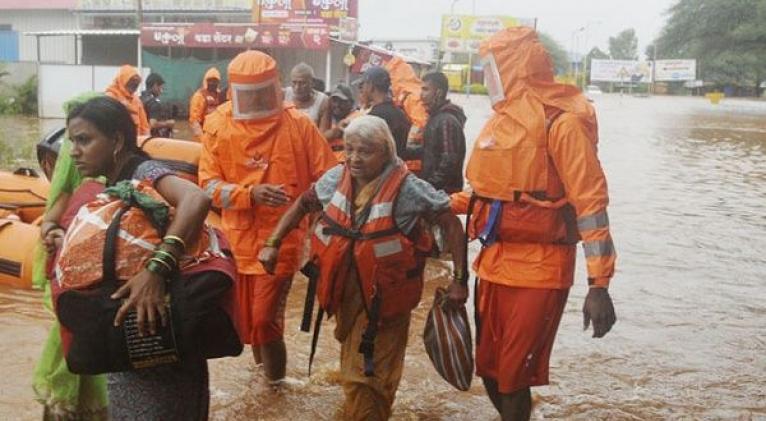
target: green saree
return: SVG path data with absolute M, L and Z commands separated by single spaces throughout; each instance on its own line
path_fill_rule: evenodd
M 82 376 L 73 374 L 68 370 L 62 349 L 59 323 L 54 320 L 40 358 L 35 369 L 33 379 L 33 387 L 37 400 L 45 406 L 44 420 L 99 420 L 106 419 L 107 397 L 105 376 Z M 71 143 L 66 137 L 62 144 L 56 163 L 46 204 L 46 210 L 50 209 L 62 193 L 72 194 L 82 182 L 82 178 L 76 169 L 69 154 Z M 44 289 L 43 305 L 53 315 L 53 308 L 50 285 L 45 269 L 47 257 L 43 246 L 39 245 L 36 251 L 33 278 L 33 284 L 36 289 Z M 70 100 L 63 106 L 67 113 L 75 106 L 101 94 L 93 93 L 86 93 Z

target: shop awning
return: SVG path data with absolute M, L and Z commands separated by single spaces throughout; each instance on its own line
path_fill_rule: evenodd
M 125 29 L 103 30 L 95 30 L 97 29 L 90 30 L 79 29 L 75 30 L 61 30 L 39 31 L 33 31 L 23 32 L 23 35 L 40 37 L 49 36 L 91 36 L 95 35 L 114 36 L 136 36 L 140 35 L 140 31 L 135 29 Z

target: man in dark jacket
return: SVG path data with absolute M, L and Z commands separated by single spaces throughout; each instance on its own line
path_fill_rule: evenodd
M 362 103 L 367 103 L 370 107 L 368 114 L 379 117 L 385 120 L 391 132 L 395 142 L 398 156 L 405 160 L 411 159 L 407 145 L 407 138 L 410 130 L 411 124 L 405 113 L 393 103 L 390 95 L 391 81 L 388 71 L 382 67 L 375 66 L 367 69 L 359 79 L 353 83 L 358 86 L 360 99 Z
M 151 73 L 146 80 L 146 90 L 142 93 L 140 98 L 142 102 L 150 124 L 151 130 L 151 136 L 173 138 L 173 130 L 175 123 L 172 114 L 172 110 L 165 104 L 161 102 L 160 97 L 164 90 L 165 81 L 159 73 Z
M 446 97 L 448 90 L 448 80 L 442 72 L 430 72 L 423 77 L 421 99 L 429 114 L 428 120 L 424 130 L 424 139 L 422 149 L 422 170 L 419 176 L 437 189 L 441 189 L 450 194 L 463 190 L 463 165 L 465 157 L 466 145 L 465 136 L 463 131 L 466 119 L 462 108 L 450 102 Z

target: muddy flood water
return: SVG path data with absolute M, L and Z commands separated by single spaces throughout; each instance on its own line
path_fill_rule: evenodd
M 559 332 L 551 363 L 551 385 L 534 389 L 534 419 L 623 420 L 666 419 L 766 419 L 766 203 L 766 101 L 726 100 L 716 107 L 699 98 L 639 98 L 605 94 L 595 99 L 600 125 L 600 157 L 608 177 L 611 198 L 610 219 L 618 255 L 618 270 L 610 288 L 619 322 L 605 338 L 597 341 L 582 331 L 581 307 L 586 290 L 584 266 L 578 265 L 577 277 Z M 337 420 L 343 393 L 337 381 L 339 347 L 331 336 L 332 322 L 325 324 L 312 377 L 307 377 L 310 336 L 299 331 L 306 281 L 297 277 L 290 294 L 287 318 L 288 376 L 299 381 L 293 388 L 275 394 L 268 390 L 248 351 L 239 358 L 211 361 L 211 419 L 308 420 Z M 491 420 L 498 419 L 477 378 L 469 392 L 457 392 L 437 375 L 424 351 L 421 334 L 434 287 L 448 281 L 449 267 L 437 262 L 429 265 L 426 293 L 412 324 L 403 379 L 394 405 L 394 420 Z M 0 419 L 40 419 L 41 407 L 34 401 L 30 385 L 31 374 L 52 317 L 41 308 L 39 292 L 0 289 Z M 0 122 L 0 163 L 5 169 L 32 162 L 33 144 L 41 133 L 57 122 L 1 117 Z M 467 136 L 472 142 L 490 111 L 486 97 L 454 98 L 468 113 Z

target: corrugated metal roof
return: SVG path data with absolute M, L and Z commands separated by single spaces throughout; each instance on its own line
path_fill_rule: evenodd
M 140 35 L 140 31 L 136 29 L 117 29 L 113 30 L 62 30 L 40 31 L 35 31 L 25 32 L 22 34 L 29 36 L 57 36 L 94 35 L 117 36 L 130 36 L 128 35 L 136 36 Z
M 77 4 L 77 0 L 2 0 L 0 3 L 0 10 L 71 10 L 76 8 Z

